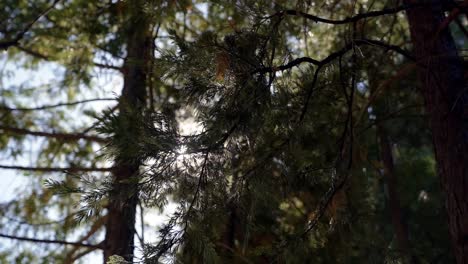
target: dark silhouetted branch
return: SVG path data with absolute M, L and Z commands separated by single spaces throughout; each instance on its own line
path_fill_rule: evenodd
M 292 68 L 298 66 L 303 63 L 307 63 L 315 65 L 320 67 L 325 65 L 342 56 L 346 53 L 351 50 L 356 46 L 366 46 L 364 45 L 380 47 L 384 49 L 393 51 L 401 55 L 410 60 L 415 61 L 414 57 L 410 55 L 410 53 L 403 49 L 397 46 L 385 43 L 381 41 L 369 39 L 358 39 L 348 44 L 340 50 L 332 53 L 324 59 L 320 61 L 312 58 L 307 57 L 303 57 L 295 59 L 286 64 L 278 66 L 268 67 L 258 69 L 252 72 L 252 74 L 274 72 L 287 70 Z
M 97 62 L 93 62 L 94 66 L 105 69 L 109 69 L 119 71 L 119 72 L 122 71 L 122 68 L 120 67 L 108 64 L 99 63 Z
M 280 16 L 288 15 L 293 16 L 297 16 L 305 18 L 313 21 L 317 23 L 323 23 L 337 25 L 348 24 L 357 22 L 362 19 L 373 18 L 382 16 L 395 14 L 406 10 L 423 6 L 429 3 L 422 3 L 424 4 L 418 3 L 420 4 L 408 4 L 390 8 L 358 14 L 354 16 L 345 18 L 340 20 L 329 19 L 306 13 L 301 11 L 295 10 L 287 10 L 281 11 L 267 17 L 265 18 L 268 19 Z
M 51 132 L 53 133 L 48 132 L 32 131 L 27 129 L 19 128 L 14 127 L 0 126 L 0 130 L 3 130 L 4 133 L 11 133 L 19 135 L 27 135 L 38 136 L 42 137 L 53 138 L 65 141 L 76 141 L 81 139 L 102 143 L 106 143 L 109 141 L 106 139 L 95 136 L 91 136 L 83 134 L 63 133 L 55 132 Z
M 82 236 L 78 242 L 79 243 L 83 243 L 92 236 L 104 225 L 107 220 L 107 216 L 103 216 L 96 220 L 93 224 L 88 232 L 83 237 Z M 78 254 L 76 254 L 80 248 L 80 246 L 74 246 L 72 250 L 66 254 L 64 263 L 70 263 L 70 264 L 74 263 L 77 259 L 83 256 L 84 255 L 81 254 L 85 252 L 81 252 Z M 84 254 L 90 253 L 85 251 L 86 253 Z
M 113 170 L 116 168 L 110 167 L 106 168 L 102 168 L 90 167 L 86 168 L 82 167 L 28 167 L 24 166 L 6 165 L 0 165 L 0 169 L 22 170 L 25 171 L 46 172 L 68 172 L 66 173 L 73 172 L 108 172 Z
M 29 55 L 46 61 L 50 61 L 53 60 L 51 57 L 45 54 L 43 54 L 37 51 L 22 46 L 17 43 L 13 45 L 13 46 L 24 52 Z M 122 68 L 117 66 L 97 62 L 93 62 L 93 65 L 100 68 L 107 69 L 115 70 L 121 72 Z
M 320 64 L 315 71 L 312 84 L 310 88 L 307 93 L 306 99 L 300 115 L 299 120 L 300 122 L 304 119 L 305 115 L 307 112 L 308 106 L 314 90 L 315 84 L 317 83 L 318 77 L 320 71 L 322 66 Z
M 82 251 L 78 254 L 73 257 L 74 258 L 70 260 L 71 262 L 69 263 L 75 263 L 75 261 L 92 252 L 96 250 L 97 249 L 101 249 L 99 248 L 87 248 L 87 249 Z M 67 264 L 66 262 L 65 264 Z
M 71 106 L 80 104 L 85 103 L 100 101 L 117 101 L 117 99 L 115 98 L 97 98 L 93 99 L 88 99 L 79 101 L 64 103 L 59 103 L 51 105 L 46 105 L 35 107 L 27 108 L 21 107 L 15 108 L 3 106 L 0 106 L 0 109 L 10 111 L 30 111 L 43 110 L 60 107 L 65 106 Z
M 102 246 L 100 245 L 95 245 L 84 243 L 75 242 L 71 242 L 59 240 L 52 240 L 40 239 L 24 237 L 15 236 L 3 234 L 0 234 L 0 237 L 11 239 L 36 243 L 56 244 L 65 245 L 70 245 L 74 246 L 91 248 L 98 249 L 102 248 Z

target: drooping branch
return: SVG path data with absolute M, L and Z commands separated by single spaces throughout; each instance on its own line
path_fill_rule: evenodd
M 299 118 L 299 123 L 303 120 L 308 108 L 309 102 L 313 92 L 316 82 L 317 82 L 319 73 L 322 67 L 330 63 L 336 59 L 341 57 L 356 46 L 363 45 L 377 46 L 378 47 L 393 51 L 405 57 L 410 60 L 415 61 L 414 57 L 410 55 L 407 51 L 397 46 L 385 43 L 381 41 L 369 39 L 358 39 L 348 44 L 340 50 L 330 54 L 330 55 L 320 61 L 312 58 L 307 57 L 303 57 L 295 59 L 284 65 L 269 67 L 258 69 L 252 72 L 252 74 L 261 73 L 265 73 L 288 70 L 294 67 L 298 66 L 303 63 L 309 63 L 317 66 L 317 69 L 315 71 L 312 86 L 308 90 L 305 102 Z
M 106 143 L 109 141 L 106 139 L 95 136 L 91 136 L 79 133 L 79 134 L 70 133 L 52 132 L 32 131 L 27 129 L 14 127 L 2 126 L 0 124 L 0 129 L 5 133 L 10 133 L 20 135 L 29 135 L 42 137 L 53 138 L 64 141 L 76 141 L 82 139 L 96 142 L 101 143 Z
M 59 103 L 50 105 L 46 105 L 35 107 L 29 107 L 31 108 L 23 107 L 18 107 L 16 108 L 4 106 L 0 106 L 1 111 L 2 110 L 13 111 L 30 111 L 43 110 L 60 107 L 65 106 L 71 106 L 85 103 L 101 101 L 117 101 L 117 99 L 115 98 L 96 98 L 92 99 L 85 99 L 85 100 L 63 103 Z
M 95 128 L 100 124 L 107 118 L 111 115 L 118 109 L 119 105 L 120 104 L 117 104 L 106 112 L 102 117 L 96 119 L 99 119 L 96 121 L 80 133 L 85 134 L 89 132 Z
M 95 222 L 94 222 L 89 231 L 83 237 L 82 236 L 78 242 L 79 243 L 83 243 L 92 236 L 104 225 L 107 220 L 107 216 L 103 216 L 105 217 L 101 217 Z M 80 254 L 76 254 L 80 248 L 80 246 L 75 246 L 69 251 L 65 257 L 65 263 L 74 263 L 75 260 L 82 256 L 80 252 Z
M 121 70 L 122 72 L 122 68 L 120 67 L 108 64 L 101 63 L 97 62 L 93 62 L 93 65 L 100 68 L 107 69 L 115 70 L 120 72 Z
M 304 119 L 305 115 L 307 112 L 308 106 L 314 90 L 315 86 L 315 85 L 317 82 L 319 73 L 322 67 L 320 64 L 315 71 L 312 84 L 310 88 L 307 93 L 306 99 L 299 118 L 299 122 L 300 122 Z
M 90 253 L 94 251 L 99 248 L 87 248 L 87 249 L 82 251 L 74 256 L 70 261 L 72 261 L 69 263 L 75 263 L 75 261 Z M 100 247 L 99 249 L 101 249 Z
M 97 167 L 30 167 L 26 166 L 6 165 L 0 165 L 0 169 L 4 169 L 19 170 L 25 171 L 46 172 L 63 172 L 67 173 L 76 172 L 109 172 L 114 170 L 116 168 L 112 167 L 101 167 L 103 168 Z
M 23 28 L 23 30 L 18 33 L 13 39 L 5 41 L 0 42 L 0 49 L 8 49 L 9 47 L 17 45 L 19 42 L 24 36 L 39 19 L 45 15 L 51 10 L 55 7 L 55 5 L 61 0 L 55 0 L 51 5 L 42 12 Z
M 158 249 L 154 256 L 154 259 L 159 260 L 159 258 L 166 254 L 171 248 L 181 242 L 184 236 L 186 236 L 189 225 L 189 221 L 190 215 L 194 208 L 197 201 L 200 197 L 204 182 L 206 181 L 206 175 L 207 165 L 209 157 L 210 152 L 207 150 L 204 151 L 204 156 L 199 175 L 196 187 L 195 192 L 189 204 L 185 214 L 181 214 L 172 219 L 175 220 L 182 218 L 184 228 L 177 233 L 183 234 L 179 237 L 171 236 L 168 240 L 165 233 L 162 238 L 161 238 L 156 247 Z
M 288 238 L 284 239 L 277 244 L 274 256 L 276 257 L 280 256 L 283 251 L 287 248 L 289 244 L 295 240 L 302 239 L 306 239 L 310 232 L 315 229 L 325 214 L 327 209 L 331 204 L 336 195 L 344 188 L 348 178 L 348 174 L 346 172 L 342 178 L 342 179 L 335 181 L 332 185 L 323 196 L 318 205 L 312 214 L 314 217 L 307 222 L 307 224 L 303 230 L 295 235 Z
M 50 60 L 49 56 L 47 56 L 34 50 L 30 49 L 20 45 L 18 43 L 14 45 L 14 47 L 33 57 L 44 60 L 48 61 Z
M 15 236 L 11 235 L 3 234 L 0 233 L 0 237 L 5 238 L 11 239 L 36 243 L 56 244 L 63 245 L 68 245 L 82 247 L 92 248 L 96 249 L 100 249 L 103 247 L 100 245 L 96 245 L 84 243 L 74 242 L 65 241 L 61 240 L 54 240 L 40 239 L 25 237 Z
M 313 21 L 317 23 L 323 23 L 335 25 L 340 25 L 354 23 L 364 19 L 371 18 L 380 17 L 382 16 L 395 14 L 406 10 L 428 5 L 428 3 L 420 4 L 409 4 L 401 5 L 396 7 L 362 13 L 349 17 L 339 20 L 328 19 L 296 10 L 286 10 L 278 12 L 265 18 L 265 19 L 269 19 L 275 17 L 287 15 L 293 16 L 297 16 L 305 18 Z
M 379 40 L 368 39 L 366 38 L 361 38 L 363 39 L 358 39 L 353 42 L 357 45 L 366 45 L 379 47 L 387 51 L 392 51 L 396 53 L 401 55 L 407 59 L 412 61 L 416 61 L 415 57 L 411 55 L 411 53 L 400 47 L 395 45 L 389 44 Z
M 315 217 L 311 220 L 308 223 L 305 229 L 301 235 L 302 239 L 308 235 L 310 231 L 314 230 L 325 213 L 327 208 L 328 208 L 336 194 L 344 187 L 348 177 L 346 173 L 344 177 L 338 184 L 335 184 L 329 188 L 329 189 L 324 196 L 320 202 L 314 213 Z
M 412 61 L 416 61 L 414 57 L 410 55 L 410 53 L 403 49 L 397 46 L 385 43 L 381 41 L 369 39 L 356 39 L 344 47 L 340 50 L 332 53 L 328 56 L 322 60 L 318 60 L 308 57 L 303 57 L 295 59 L 286 64 L 278 66 L 260 68 L 252 72 L 252 74 L 261 73 L 265 73 L 281 71 L 287 70 L 292 68 L 298 66 L 303 63 L 307 63 L 315 65 L 320 67 L 325 65 L 342 56 L 346 53 L 351 50 L 356 46 L 366 46 L 364 45 L 380 47 L 384 49 L 393 51 L 399 54 Z
M 17 42 L 16 44 L 12 45 L 27 54 L 36 58 L 41 59 L 46 61 L 50 61 L 54 60 L 50 56 L 20 45 Z M 100 68 L 107 69 L 115 70 L 121 72 L 122 68 L 118 66 L 107 64 L 96 62 L 92 62 L 93 65 Z

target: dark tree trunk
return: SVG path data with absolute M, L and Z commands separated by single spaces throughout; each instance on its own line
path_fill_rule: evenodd
M 143 14 L 141 1 L 130 1 L 127 5 L 130 16 L 127 22 L 127 54 L 123 69 L 123 75 L 124 83 L 121 97 L 119 102 L 120 126 L 115 138 L 118 142 L 114 142 L 118 148 L 119 153 L 115 159 L 115 169 L 113 173 L 113 182 L 108 205 L 108 219 L 106 226 L 104 257 L 105 263 L 111 255 L 118 255 L 124 257 L 126 261 L 133 262 L 136 208 L 138 201 L 138 189 L 137 184 L 140 162 L 127 153 L 138 134 L 134 116 L 142 114 L 146 103 L 146 93 L 148 74 L 148 66 L 151 60 L 151 54 L 152 41 L 150 24 Z
M 381 124 L 377 124 L 377 134 L 379 141 L 381 159 L 384 166 L 384 175 L 388 193 L 388 204 L 390 211 L 391 219 L 397 242 L 398 249 L 403 260 L 404 258 L 406 263 L 410 263 L 414 264 L 418 263 L 417 259 L 412 255 L 408 233 L 407 227 L 403 217 L 402 210 L 400 206 L 400 201 L 397 189 L 397 179 L 394 170 L 394 163 L 392 150 L 390 142 L 384 128 L 383 128 Z
M 467 83 L 464 77 L 464 71 L 463 60 L 458 56 L 453 38 L 444 23 L 445 16 L 440 5 L 433 4 L 429 6 L 413 9 L 407 12 L 416 57 L 418 60 L 423 92 L 426 104 L 426 109 L 429 115 L 432 134 L 439 174 L 446 197 L 446 204 L 450 233 L 456 259 L 458 264 L 468 264 L 468 96 Z M 405 0 L 405 3 L 422 2 L 415 0 Z
M 388 195 L 387 201 L 393 229 L 397 244 L 397 248 L 404 263 L 417 264 L 418 260 L 411 250 L 411 246 L 408 229 L 400 203 L 400 197 L 398 191 L 398 183 L 397 176 L 395 173 L 395 168 L 392 148 L 390 138 L 384 123 L 380 121 L 381 122 L 376 122 L 376 136 L 377 136 L 381 162 L 383 166 L 383 174 Z M 376 120 L 380 120 L 381 116 L 387 115 L 390 110 L 390 103 L 384 94 L 381 99 L 376 101 L 372 107 L 373 108 L 373 112 L 376 116 Z M 376 91 L 378 80 L 383 78 L 374 68 L 369 68 L 367 74 L 369 77 L 369 87 L 372 95 Z M 383 59 L 379 63 L 386 63 Z

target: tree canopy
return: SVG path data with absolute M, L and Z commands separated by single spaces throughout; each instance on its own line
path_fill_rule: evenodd
M 5 0 L 0 2 L 0 41 L 2 67 L 0 94 L 0 168 L 20 179 L 22 185 L 0 203 L 0 263 L 272 263 L 468 263 L 468 134 L 466 72 L 467 2 L 447 1 L 332 0 L 314 1 L 197 1 L 135 0 L 131 1 L 35 0 Z M 1 185 L 2 193 L 12 184 Z

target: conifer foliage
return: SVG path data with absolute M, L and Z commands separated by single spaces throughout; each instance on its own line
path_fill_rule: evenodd
M 26 176 L 24 192 L 1 205 L 0 239 L 10 242 L 0 249 L 0 263 L 78 263 L 96 259 L 96 254 L 103 253 L 105 263 L 453 263 L 468 263 L 465 221 L 467 209 L 466 171 L 466 120 L 462 115 L 466 102 L 466 76 L 460 43 L 466 43 L 466 4 L 455 1 L 398 1 L 370 0 L 320 1 L 159 1 L 5 0 L 0 5 L 0 14 L 7 19 L 0 23 L 2 62 L 13 64 L 16 75 L 5 68 L 1 75 L 0 130 L 1 168 Z M 16 83 L 21 70 L 29 74 L 54 73 L 47 83 L 36 81 Z M 417 30 L 421 19 L 439 30 L 432 40 Z M 153 212 L 161 212 L 165 223 L 154 226 Z M 444 67 L 443 54 L 450 54 L 451 66 Z M 454 149 L 443 144 L 443 134 L 451 144 L 461 147 Z M 116 86 L 109 79 L 122 80 Z M 435 92 L 437 84 L 446 90 Z M 442 91 L 450 93 L 447 102 Z M 448 133 L 455 127 L 461 132 Z M 30 165 L 23 165 L 27 157 Z

